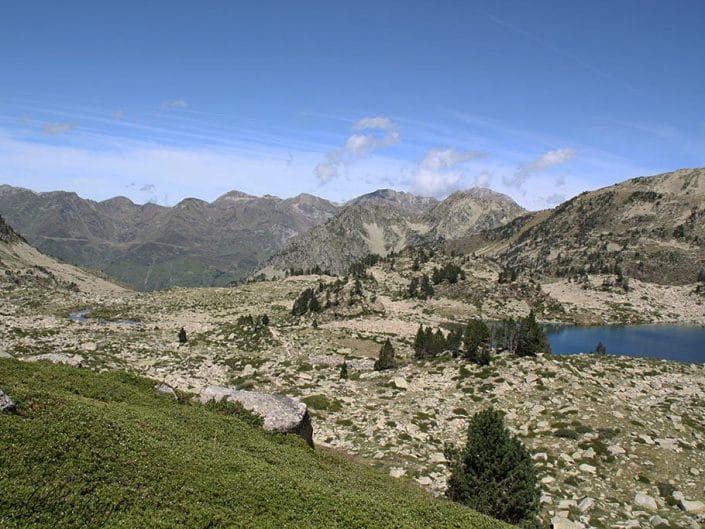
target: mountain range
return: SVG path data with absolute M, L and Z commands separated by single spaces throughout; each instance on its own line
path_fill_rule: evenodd
M 662 284 L 684 284 L 694 282 L 705 265 L 705 169 L 685 169 L 650 177 L 641 177 L 579 195 L 552 209 L 529 213 L 507 196 L 481 187 L 453 193 L 443 201 L 387 189 L 372 192 L 340 205 L 306 193 L 287 200 L 271 196 L 256 197 L 233 190 L 210 203 L 189 197 L 171 208 L 149 203 L 139 206 L 123 196 L 97 202 L 63 191 L 40 193 L 5 185 L 0 186 L 0 213 L 30 243 L 43 252 L 73 264 L 103 271 L 108 277 L 143 291 L 179 286 L 222 286 L 259 274 L 269 277 L 283 274 L 287 271 L 318 268 L 335 273 L 346 273 L 350 265 L 371 253 L 383 256 L 410 246 L 434 245 L 450 252 L 482 255 L 515 272 L 537 277 L 576 276 L 588 272 L 614 273 Z

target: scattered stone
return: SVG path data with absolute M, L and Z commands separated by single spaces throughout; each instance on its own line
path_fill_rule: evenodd
M 700 475 L 700 470 L 694 467 L 689 468 L 689 472 L 691 475 L 696 477 Z
M 659 447 L 675 451 L 683 450 L 679 446 L 677 439 L 669 438 L 658 438 L 660 439 L 655 439 L 656 445 L 657 443 Z
M 7 394 L 0 388 L 0 412 L 9 413 L 13 413 L 16 409 L 15 404 L 9 395 Z
M 432 484 L 433 482 L 432 478 L 431 478 L 427 476 L 421 476 L 423 477 L 416 478 L 415 481 L 420 485 L 424 486 L 428 486 Z
M 555 482 L 555 478 L 553 476 L 547 475 L 541 479 L 541 483 L 547 485 L 552 483 Z
M 87 342 L 82 344 L 81 347 L 82 350 L 88 352 L 93 352 L 97 350 L 97 345 L 96 343 L 91 341 L 92 342 Z
M 21 358 L 22 361 L 28 362 L 47 361 L 56 364 L 63 364 L 75 367 L 83 367 L 83 358 L 77 355 L 71 356 L 54 353 L 49 353 L 32 356 L 29 356 Z
M 581 525 L 561 516 L 555 516 L 551 519 L 552 529 L 581 529 L 583 525 Z
M 589 511 L 593 508 L 595 504 L 595 500 L 594 499 L 590 497 L 586 497 L 577 505 L 578 509 L 581 513 L 584 513 Z
M 670 526 L 670 522 L 667 520 L 663 518 L 658 515 L 654 515 L 649 519 L 649 523 L 650 523 L 652 527 L 665 526 Z
M 588 464 L 584 464 L 579 465 L 579 470 L 586 473 L 595 474 L 597 470 L 595 466 Z
M 613 456 L 624 455 L 627 451 L 620 446 L 618 445 L 611 445 L 607 447 L 607 449 L 608 453 Z
M 689 514 L 698 514 L 705 513 L 705 504 L 701 501 L 695 501 L 680 499 L 678 503 L 679 507 L 685 512 Z
M 251 365 L 250 364 L 246 364 L 243 368 L 240 374 L 240 376 L 245 377 L 249 377 L 255 374 L 256 373 L 256 369 Z
M 560 510 L 569 510 L 573 507 L 577 507 L 577 501 L 573 499 L 564 499 L 559 501 L 557 505 L 557 509 Z
M 398 467 L 394 467 L 390 469 L 389 474 L 391 477 L 395 478 L 399 478 L 405 475 L 406 474 L 406 470 L 402 468 Z
M 641 493 L 637 493 L 634 498 L 634 503 L 640 507 L 649 510 L 654 511 L 658 510 L 658 506 L 656 501 L 653 497 L 646 494 Z
M 408 383 L 404 377 L 398 376 L 400 377 L 395 377 L 389 381 L 389 384 L 393 387 L 397 389 L 405 390 L 409 388 Z
M 644 443 L 648 445 L 653 445 L 656 443 L 655 442 L 649 435 L 645 434 L 642 434 L 638 435 L 638 439 L 640 439 Z
M 154 386 L 154 389 L 159 392 L 162 393 L 170 395 L 176 400 L 178 400 L 178 397 L 174 389 L 170 386 L 164 383 L 159 383 Z
M 544 461 L 544 462 L 548 460 L 548 456 L 547 453 L 543 452 L 539 452 L 532 455 L 532 459 L 535 461 Z
M 313 429 L 306 405 L 298 400 L 288 396 L 240 390 L 219 386 L 209 386 L 201 392 L 200 399 L 203 403 L 213 400 L 219 401 L 225 398 L 232 402 L 240 402 L 244 408 L 265 419 L 263 425 L 266 430 L 279 433 L 291 433 L 299 435 L 311 446 L 313 446 Z

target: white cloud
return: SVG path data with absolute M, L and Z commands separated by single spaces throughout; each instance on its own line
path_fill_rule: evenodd
M 181 98 L 172 99 L 163 101 L 161 105 L 162 109 L 186 109 L 189 105 L 185 100 Z
M 364 117 L 359 120 L 353 124 L 353 130 L 375 129 L 388 130 L 392 130 L 398 128 L 389 118 L 381 116 L 377 116 L 375 117 Z
M 493 177 L 492 173 L 488 171 L 483 171 L 475 176 L 474 183 L 475 187 L 489 188 Z
M 375 131 L 383 131 L 382 135 L 378 133 L 353 134 L 349 136 L 342 148 L 328 152 L 325 161 L 317 164 L 314 171 L 320 182 L 324 184 L 340 175 L 341 167 L 367 156 L 374 150 L 387 146 L 398 144 L 402 140 L 397 125 L 389 118 L 378 116 L 376 117 L 364 117 L 353 124 L 352 129 L 356 131 Z
M 483 154 L 472 151 L 459 151 L 452 148 L 444 149 L 436 148 L 430 150 L 423 159 L 419 162 L 415 176 L 414 190 L 422 195 L 441 196 L 458 188 L 464 178 L 465 174 L 460 164 L 470 160 L 481 158 Z
M 530 162 L 521 165 L 512 177 L 504 177 L 503 180 L 505 185 L 512 187 L 521 187 L 531 175 L 535 174 L 558 165 L 566 163 L 574 159 L 576 154 L 576 150 L 572 148 L 563 148 L 555 150 L 549 151 L 538 158 Z
M 148 184 L 143 186 L 138 190 L 141 192 L 152 192 L 156 190 L 156 186 L 152 184 Z
M 73 124 L 67 122 L 53 123 L 50 122 L 45 124 L 42 129 L 42 132 L 48 135 L 59 135 L 64 134 L 68 132 L 75 127 Z

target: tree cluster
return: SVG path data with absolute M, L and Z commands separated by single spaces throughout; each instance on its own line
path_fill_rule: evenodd
M 307 288 L 296 299 L 292 308 L 292 315 L 297 316 L 305 315 L 310 312 L 317 313 L 321 311 L 321 306 L 312 288 Z
M 498 325 L 494 331 L 494 340 L 497 348 L 506 350 L 519 356 L 534 356 L 540 353 L 550 353 L 551 351 L 547 336 L 543 328 L 536 321 L 535 315 L 532 310 L 529 315 L 518 320 L 511 318 L 504 320 Z
M 444 281 L 445 281 L 451 284 L 457 283 L 458 279 L 465 279 L 465 274 L 461 268 L 450 261 L 440 268 L 436 267 L 433 268 L 431 279 L 434 284 L 439 284 Z
M 412 277 L 405 293 L 405 297 L 425 300 L 434 296 L 435 291 L 427 275 L 423 274 L 420 278 L 416 276 Z

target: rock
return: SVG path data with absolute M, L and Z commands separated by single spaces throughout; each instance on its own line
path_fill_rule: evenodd
M 595 474 L 596 472 L 596 467 L 592 465 L 587 464 L 583 464 L 579 465 L 579 470 L 586 473 Z
M 681 451 L 677 439 L 669 438 L 660 438 L 655 440 L 658 446 L 662 448 L 667 449 L 674 451 Z
M 178 397 L 174 389 L 170 386 L 164 383 L 159 383 L 154 386 L 154 389 L 159 392 L 162 393 L 170 395 L 176 400 L 178 400 Z
M 0 350 L 0 358 L 13 358 L 13 356 L 5 351 L 1 349 Z
M 622 455 L 626 453 L 626 450 L 621 447 L 622 446 L 616 445 L 611 445 L 607 447 L 607 450 L 610 455 L 615 456 Z
M 389 384 L 393 387 L 397 389 L 401 389 L 404 390 L 408 389 L 408 383 L 404 377 L 395 377 L 389 381 Z
M 581 529 L 581 525 L 570 520 L 559 516 L 556 516 L 551 519 L 552 529 Z
M 653 515 L 649 520 L 649 522 L 652 527 L 663 526 L 670 526 L 670 522 L 667 520 L 657 515 Z
M 658 510 L 658 506 L 654 498 L 646 494 L 641 493 L 637 493 L 634 498 L 634 504 L 638 505 L 638 506 L 648 510 L 654 511 Z
M 593 508 L 595 504 L 595 500 L 594 499 L 590 497 L 586 497 L 577 505 L 578 509 L 581 513 L 583 513 L 587 512 Z
M 701 501 L 693 501 L 682 499 L 680 499 L 678 503 L 679 507 L 685 512 L 689 514 L 698 514 L 705 513 L 705 504 Z
M 239 402 L 246 409 L 263 418 L 263 426 L 266 430 L 279 433 L 291 433 L 299 435 L 313 448 L 313 429 L 306 405 L 300 401 L 288 396 L 240 390 L 219 386 L 209 386 L 202 391 L 199 397 L 200 401 L 204 403 L 213 400 L 219 401 L 225 398 L 232 402 Z
M 688 470 L 691 475 L 696 477 L 700 475 L 700 471 L 698 468 L 692 467 Z
M 569 510 L 573 507 L 577 507 L 577 501 L 573 499 L 564 499 L 559 501 L 557 505 L 557 509 L 560 510 Z
M 7 394 L 0 388 L 0 412 L 9 413 L 13 413 L 16 409 L 15 404 L 9 395 Z
M 548 460 L 548 456 L 547 453 L 543 452 L 539 452 L 532 455 L 532 459 L 535 461 L 544 461 L 544 462 Z
M 97 350 L 97 344 L 94 342 L 86 342 L 81 345 L 81 349 L 84 351 L 88 352 L 92 352 Z
M 396 467 L 390 468 L 389 475 L 394 478 L 399 478 L 405 475 L 406 474 L 406 470 L 402 468 Z
M 642 442 L 648 445 L 653 445 L 656 443 L 655 442 L 649 435 L 645 434 L 641 434 L 637 436 Z
M 47 361 L 56 364 L 63 364 L 78 367 L 83 367 L 83 358 L 77 355 L 71 356 L 54 353 L 49 353 L 25 357 L 21 358 L 22 361 L 28 362 Z
M 246 364 L 243 368 L 240 374 L 240 376 L 245 377 L 249 377 L 256 373 L 256 369 L 251 365 L 250 364 Z
M 425 476 L 414 479 L 416 482 L 423 486 L 427 486 L 432 485 L 433 481 L 430 477 L 426 476 Z
M 553 476 L 547 475 L 541 479 L 541 483 L 546 485 L 555 482 L 555 478 Z

